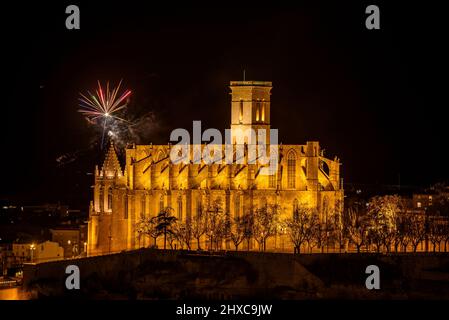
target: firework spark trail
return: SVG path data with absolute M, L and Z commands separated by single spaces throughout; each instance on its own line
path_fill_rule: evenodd
M 88 95 L 80 93 L 79 103 L 80 109 L 78 111 L 84 115 L 91 123 L 98 124 L 103 120 L 102 127 L 103 127 L 102 136 L 101 147 L 103 147 L 105 132 L 107 128 L 107 123 L 108 119 L 121 121 L 126 123 L 130 123 L 128 121 L 117 115 L 117 112 L 124 109 L 127 105 L 125 100 L 130 96 L 131 92 L 130 90 L 125 90 L 119 97 L 119 92 L 122 81 L 122 79 L 117 86 L 110 91 L 109 82 L 106 83 L 106 90 L 102 88 L 100 81 L 98 81 L 98 87 L 93 95 L 90 91 L 87 91 Z
M 122 81 L 120 81 L 119 85 L 112 90 L 113 91 L 109 90 L 109 82 L 107 83 L 106 88 L 106 96 L 103 92 L 103 89 L 100 82 L 98 80 L 98 88 L 93 95 L 90 91 L 87 91 L 90 98 L 80 92 L 81 98 L 79 98 L 80 104 L 81 109 L 77 110 L 80 112 L 91 120 L 95 120 L 102 117 L 108 117 L 110 116 L 123 121 L 127 121 L 115 115 L 113 114 L 123 109 L 126 107 L 126 103 L 123 103 L 126 98 L 131 94 L 131 90 L 126 90 L 118 99 L 117 97 Z
M 117 87 L 110 86 L 108 81 L 104 87 L 99 81 L 97 89 L 84 93 L 80 93 L 78 112 L 83 115 L 88 122 L 89 135 L 90 139 L 88 147 L 71 152 L 67 152 L 58 156 L 55 160 L 58 168 L 63 168 L 88 155 L 99 147 L 103 149 L 106 136 L 113 141 L 117 148 L 117 152 L 124 156 L 125 148 L 131 143 L 139 143 L 148 142 L 159 129 L 159 124 L 156 120 L 154 112 L 148 110 L 148 106 L 144 106 L 137 104 L 133 104 L 131 110 L 127 100 L 132 92 L 129 89 L 121 93 L 120 89 L 122 81 L 121 80 Z

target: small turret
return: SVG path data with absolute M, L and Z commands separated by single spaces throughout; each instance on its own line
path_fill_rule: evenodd
M 108 178 L 112 178 L 116 176 L 121 177 L 123 174 L 121 168 L 115 149 L 113 141 L 111 141 L 109 149 L 106 155 L 104 163 L 102 168 L 103 176 Z

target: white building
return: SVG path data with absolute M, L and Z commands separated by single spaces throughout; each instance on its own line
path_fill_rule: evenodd
M 17 260 L 24 262 L 28 262 L 37 263 L 50 261 L 55 260 L 64 259 L 64 249 L 56 242 L 47 241 L 37 244 L 32 243 L 22 244 L 13 244 L 13 253 Z

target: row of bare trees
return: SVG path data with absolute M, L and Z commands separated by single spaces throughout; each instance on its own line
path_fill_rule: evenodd
M 137 231 L 141 237 L 150 237 L 155 247 L 158 237 L 164 236 L 164 249 L 168 245 L 173 249 L 178 246 L 191 250 L 193 243 L 198 250 L 220 250 L 225 242 L 231 242 L 237 251 L 245 243 L 248 250 L 253 239 L 260 251 L 266 251 L 269 238 L 279 235 L 287 236 L 297 254 L 306 249 L 311 253 L 315 248 L 322 252 L 347 250 L 352 248 L 356 251 L 398 252 L 417 251 L 420 243 L 427 241 L 433 244 L 433 251 L 440 250 L 443 242 L 445 252 L 449 241 L 449 224 L 446 220 L 408 212 L 401 198 L 395 195 L 374 197 L 366 204 L 352 205 L 343 212 L 337 208 L 333 210 L 324 210 L 320 216 L 316 210 L 301 206 L 297 208 L 291 217 L 280 219 L 280 206 L 275 204 L 266 205 L 247 214 L 231 218 L 223 209 L 220 200 L 216 200 L 208 208 L 200 208 L 195 215 L 186 221 L 179 221 L 173 216 L 171 208 L 166 208 L 155 217 L 141 219 L 137 224 Z
M 410 248 L 415 253 L 418 249 L 419 244 L 426 242 L 432 243 L 434 252 L 437 248 L 441 251 L 441 244 L 444 244 L 444 251 L 446 251 L 449 240 L 449 222 L 447 217 L 439 216 L 416 212 L 407 209 L 401 197 L 394 195 L 388 195 L 386 196 L 378 196 L 371 198 L 368 204 L 354 205 L 347 209 L 345 228 L 343 231 L 346 232 L 349 242 L 355 246 L 358 253 L 364 246 L 368 251 L 372 246 L 376 252 L 396 252 L 400 251 L 405 252 Z
M 148 237 L 152 239 L 153 246 L 156 246 L 156 241 L 160 236 L 164 236 L 164 248 L 166 248 L 168 243 L 172 250 L 176 241 L 184 248 L 191 249 L 194 242 L 197 249 L 218 250 L 222 248 L 224 241 L 231 241 L 237 251 L 242 242 L 247 241 L 249 248 L 249 244 L 252 238 L 257 242 L 260 250 L 265 250 L 268 238 L 274 235 L 279 225 L 278 217 L 279 209 L 277 205 L 268 205 L 249 214 L 232 218 L 222 210 L 222 204 L 220 200 L 216 200 L 206 209 L 201 207 L 195 215 L 186 221 L 179 221 L 173 216 L 171 208 L 166 208 L 154 217 L 143 217 L 137 222 L 136 229 L 140 237 Z M 206 248 L 201 247 L 203 239 Z
M 294 247 L 294 251 L 297 253 L 301 253 L 301 249 L 306 243 L 309 252 L 312 252 L 314 248 L 319 248 L 322 252 L 329 251 L 329 247 L 342 249 L 343 239 L 342 232 L 341 215 L 336 213 L 330 213 L 328 212 L 321 218 L 316 210 L 299 207 L 296 211 L 291 219 L 287 219 L 283 221 L 288 235 Z
M 137 222 L 136 227 L 137 232 L 140 238 L 145 237 L 151 238 L 153 243 L 152 246 L 156 247 L 157 238 L 162 235 L 164 238 L 164 249 L 166 249 L 167 241 L 173 248 L 173 243 L 177 237 L 177 232 L 174 226 L 177 220 L 172 214 L 172 208 L 164 208 L 158 215 L 154 217 L 141 217 L 139 221 Z

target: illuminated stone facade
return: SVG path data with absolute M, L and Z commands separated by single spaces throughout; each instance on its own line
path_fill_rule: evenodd
M 296 206 L 306 206 L 317 209 L 321 217 L 332 210 L 342 210 L 343 192 L 340 176 L 340 161 L 336 158 L 332 160 L 325 158 L 318 142 L 312 141 L 302 145 L 279 145 L 279 164 L 275 175 L 259 175 L 261 164 L 249 164 L 246 157 L 243 164 L 214 164 L 208 165 L 204 163 L 174 164 L 170 159 L 170 151 L 173 145 L 137 145 L 126 149 L 126 163 L 123 171 L 121 167 L 112 143 L 101 169 L 96 168 L 95 175 L 94 197 L 90 208 L 88 250 L 89 254 L 101 254 L 138 248 L 150 245 L 151 240 L 140 238 L 136 231 L 136 222 L 143 216 L 155 216 L 162 208 L 171 207 L 175 216 L 183 221 L 194 216 L 201 207 L 206 207 L 217 199 L 221 200 L 224 211 L 231 217 L 245 214 L 265 204 L 279 204 L 281 211 L 281 217 L 291 217 Z M 231 86 L 231 134 L 233 143 L 240 143 L 238 135 L 239 129 L 270 129 L 270 108 L 271 82 L 247 81 L 232 81 Z M 268 240 L 267 250 L 292 250 L 292 246 L 286 235 L 281 233 Z M 223 248 L 233 249 L 232 244 L 223 242 Z M 245 138 L 244 144 L 252 143 L 251 138 Z M 192 241 L 194 249 L 196 241 Z

